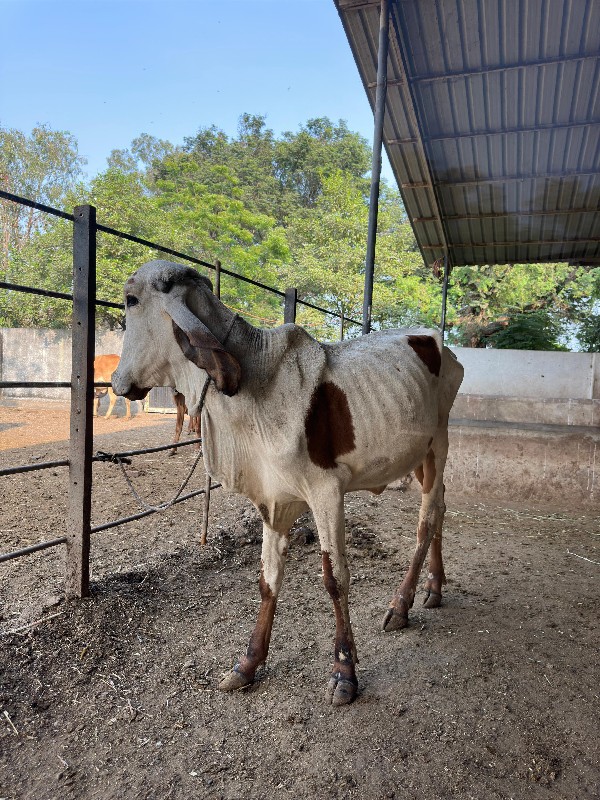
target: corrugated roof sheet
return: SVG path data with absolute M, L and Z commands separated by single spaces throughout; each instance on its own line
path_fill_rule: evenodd
M 564 261 L 600 265 L 600 0 L 391 0 L 390 40 L 384 144 L 425 261 L 430 264 L 448 254 L 451 265 Z M 379 17 L 379 0 L 335 0 L 371 106 L 375 103 Z

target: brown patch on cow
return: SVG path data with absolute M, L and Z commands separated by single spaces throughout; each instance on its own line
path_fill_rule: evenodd
M 380 495 L 385 489 L 387 485 L 388 484 L 382 486 L 370 488 L 366 489 L 375 495 Z
M 265 579 L 261 568 L 259 584 L 261 603 L 255 627 L 251 635 L 246 654 L 235 669 L 243 675 L 253 678 L 257 667 L 266 660 L 268 652 L 275 610 L 277 601 Z
M 410 335 L 408 338 L 408 343 L 412 348 L 420 359 L 424 362 L 432 374 L 439 376 L 441 365 L 441 355 L 436 342 L 433 337 L 426 335 Z
M 266 505 L 262 503 L 258 506 L 258 510 L 264 522 L 268 525 L 269 525 L 269 511 Z
M 329 594 L 332 598 L 335 604 L 339 599 L 339 591 L 336 580 L 333 574 L 333 570 L 330 556 L 327 551 L 322 551 L 322 564 L 324 580 L 324 584 Z
M 325 586 L 333 602 L 336 622 L 335 650 L 334 672 L 344 679 L 356 683 L 354 665 L 354 649 L 344 621 L 340 600 L 339 588 L 333 572 L 330 556 L 327 551 L 322 551 L 322 561 L 324 581 Z
M 423 465 L 421 464 L 414 469 L 414 474 L 421 486 L 422 487 L 423 487 L 424 475 Z
M 422 490 L 425 495 L 430 492 L 433 486 L 436 477 L 435 456 L 433 450 L 429 449 L 422 468 L 423 470 L 423 475 Z
M 336 385 L 330 382 L 324 382 L 317 387 L 313 393 L 305 421 L 305 431 L 309 456 L 313 463 L 325 469 L 332 469 L 336 467 L 338 457 L 352 451 L 355 447 L 355 442 L 353 422 L 346 394 Z

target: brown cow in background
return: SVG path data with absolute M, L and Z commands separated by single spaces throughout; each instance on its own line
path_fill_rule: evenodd
M 184 395 L 173 389 L 173 397 L 176 407 L 176 423 L 175 436 L 173 442 L 174 446 L 179 441 L 183 426 L 184 418 L 188 411 Z M 192 433 L 200 437 L 200 416 L 190 416 L 188 428 L 188 434 Z M 177 448 L 173 447 L 168 455 L 175 455 Z M 195 444 L 195 449 L 200 449 L 200 443 Z
M 98 355 L 94 360 L 94 384 L 101 382 L 105 382 L 110 383 L 113 372 L 116 370 L 120 360 L 120 356 L 115 354 Z M 112 387 L 95 387 L 94 392 L 93 415 L 97 417 L 98 411 L 99 399 L 107 393 L 109 398 L 109 406 L 105 418 L 110 418 L 118 396 L 112 391 Z M 131 401 L 125 398 L 126 406 L 126 410 L 125 419 L 131 418 Z

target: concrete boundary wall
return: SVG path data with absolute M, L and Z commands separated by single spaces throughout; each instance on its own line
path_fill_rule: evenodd
M 496 398 L 529 399 L 539 402 L 544 400 L 587 401 L 600 400 L 600 354 L 457 348 L 452 348 L 465 368 L 465 378 L 458 394 L 481 398 Z M 70 381 L 71 359 L 71 331 L 67 330 L 21 328 L 17 329 L 0 328 L 0 379 L 7 381 Z M 97 333 L 96 353 L 121 353 L 123 331 L 102 331 Z M 6 396 L 55 397 L 68 397 L 68 390 L 10 389 L 4 391 Z M 480 419 L 488 419 L 480 401 L 481 414 Z M 571 424 L 598 424 L 577 422 Z M 467 416 L 473 419 L 472 410 Z
M 486 396 L 500 396 L 517 398 L 588 400 L 600 399 L 600 354 L 586 353 L 509 350 L 464 348 L 451 348 L 465 368 L 465 377 L 459 394 Z
M 600 428 L 572 426 L 519 425 L 507 423 L 451 421 L 449 432 L 449 452 L 445 478 L 446 487 L 471 497 L 492 498 L 508 505 L 515 503 L 550 505 L 562 510 L 597 512 L 600 508 Z
M 15 329 L 0 328 L 0 381 L 71 381 L 71 331 L 63 329 L 33 329 L 29 328 Z M 70 396 L 70 389 L 24 389 L 0 389 L 1 394 L 6 397 L 32 397 L 61 400 L 68 400 Z M 105 331 L 97 333 L 96 354 L 121 353 L 123 338 L 123 331 Z

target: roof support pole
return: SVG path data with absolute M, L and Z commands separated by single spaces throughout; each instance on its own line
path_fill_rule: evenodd
M 362 334 L 369 334 L 371 327 L 371 321 L 374 269 L 380 180 L 383 133 L 387 87 L 387 71 L 389 36 L 389 0 L 381 0 L 376 93 L 374 120 L 374 134 L 372 158 L 370 199 L 369 210 L 367 248 L 365 266 L 365 282 L 363 308 L 363 317 Z
M 441 328 L 442 338 L 443 341 L 445 338 L 446 315 L 447 301 L 447 297 L 449 273 L 449 260 L 447 251 L 444 252 L 444 266 L 442 290 Z

